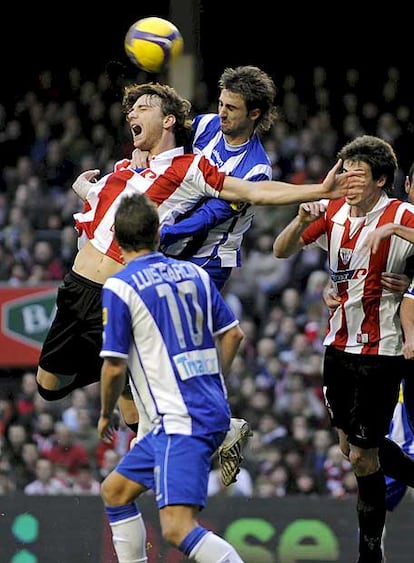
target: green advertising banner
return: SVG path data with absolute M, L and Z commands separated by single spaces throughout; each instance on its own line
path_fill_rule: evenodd
M 56 285 L 47 285 L 34 287 L 18 287 L 12 288 L 0 287 L 0 367 L 11 368 L 22 368 L 36 366 L 42 344 L 55 313 Z
M 342 499 L 293 497 L 266 499 L 232 497 L 210 498 L 208 506 L 200 515 L 200 521 L 208 528 L 216 531 L 235 546 L 246 563 L 349 563 L 357 560 L 357 540 L 355 498 Z M 0 498 L 0 563 L 117 563 L 112 547 L 110 531 L 100 497 L 29 497 L 21 495 L 13 495 Z M 412 563 L 414 550 L 414 507 L 412 497 L 408 495 L 403 504 L 387 517 L 386 554 L 389 562 Z M 157 507 L 152 496 L 146 496 L 139 501 L 147 529 L 148 563 L 180 563 L 187 560 L 179 551 L 167 545 L 160 536 Z

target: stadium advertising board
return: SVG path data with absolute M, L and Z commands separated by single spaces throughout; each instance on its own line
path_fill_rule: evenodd
M 48 286 L 25 287 L 0 287 L 0 367 L 15 368 L 23 368 L 37 365 L 40 350 L 55 311 L 56 285 L 46 285 Z
M 308 562 L 329 563 L 348 563 L 357 559 L 357 544 L 355 499 L 339 499 L 294 497 L 267 499 L 251 499 L 236 497 L 210 498 L 208 507 L 200 514 L 202 523 L 210 529 L 216 530 L 236 547 L 246 563 L 304 563 Z M 3 496 L 1 502 L 0 551 L 2 563 L 26 562 L 35 563 L 71 563 L 75 561 L 93 563 L 117 563 L 112 548 L 110 533 L 100 497 L 26 497 L 22 495 Z M 408 497 L 394 513 L 388 515 L 386 545 L 386 552 L 389 560 L 401 563 L 412 563 L 414 550 L 414 537 L 412 533 L 414 516 L 412 497 Z M 167 546 L 160 536 L 157 510 L 154 499 L 150 496 L 142 498 L 139 504 L 146 522 L 148 533 L 147 542 L 149 563 L 180 563 L 187 560 L 175 549 Z

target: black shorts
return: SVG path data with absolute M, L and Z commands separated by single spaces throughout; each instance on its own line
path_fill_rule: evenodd
M 325 351 L 323 381 L 323 387 L 326 405 L 332 425 L 341 430 L 348 436 L 348 442 L 364 449 L 377 447 L 388 432 L 394 409 L 398 400 L 399 388 L 402 377 L 408 368 L 407 361 L 403 356 L 387 356 L 350 354 L 328 346 Z
M 40 367 L 52 373 L 64 375 L 77 375 L 78 386 L 85 386 L 100 380 L 101 367 L 103 361 L 99 356 L 101 350 L 103 326 L 102 321 L 102 285 L 87 279 L 71 271 L 65 277 L 58 289 L 56 305 L 57 311 L 42 347 L 39 362 Z

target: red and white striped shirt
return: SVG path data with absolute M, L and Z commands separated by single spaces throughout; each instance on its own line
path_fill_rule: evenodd
M 202 155 L 184 154 L 183 148 L 176 148 L 156 156 L 151 160 L 149 168 L 136 171 L 131 168 L 129 159 L 116 164 L 114 171 L 104 176 L 91 186 L 86 198 L 82 212 L 74 214 L 75 226 L 80 237 L 87 238 L 96 249 L 120 263 L 122 262 L 119 246 L 115 240 L 113 227 L 116 209 L 117 210 L 121 197 L 135 193 L 144 193 L 157 205 L 161 223 L 166 221 L 174 223 L 176 217 L 190 210 L 204 197 L 218 197 L 223 185 L 225 173 L 221 172 Z
M 396 236 L 381 241 L 378 251 L 374 254 L 367 249 L 361 249 L 368 234 L 378 226 L 391 222 L 414 228 L 414 205 L 389 198 L 384 192 L 376 205 L 365 217 L 350 217 L 350 206 L 342 199 L 329 202 L 325 214 L 308 226 L 302 234 L 302 238 L 306 245 L 314 243 L 327 251 L 331 280 L 341 298 L 341 305 L 331 314 L 324 343 L 349 353 L 392 356 L 402 354 L 402 331 L 398 312 L 401 296 L 384 289 L 381 284 L 381 272 L 404 273 L 407 258 L 414 254 L 414 245 Z

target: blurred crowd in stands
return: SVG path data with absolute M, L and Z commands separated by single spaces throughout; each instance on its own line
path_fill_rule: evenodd
M 354 477 L 348 462 L 343 458 L 329 424 L 321 393 L 322 338 L 328 314 L 321 295 L 327 280 L 324 253 L 314 248 L 287 260 L 274 259 L 271 249 L 274 237 L 296 212 L 296 205 L 273 208 L 257 208 L 255 220 L 243 243 L 243 267 L 235 269 L 223 293 L 240 319 L 246 336 L 227 381 L 233 416 L 247 418 L 254 430 L 237 483 L 223 488 L 215 461 L 209 485 L 211 494 L 277 497 L 291 494 L 345 496 L 355 493 Z M 81 208 L 81 202 L 71 188 L 74 178 L 85 169 L 99 168 L 103 173 L 112 169 L 115 161 L 131 154 L 130 134 L 121 109 L 121 85 L 105 72 L 91 80 L 74 67 L 62 81 L 46 70 L 40 74 L 35 88 L 0 106 L 0 284 L 14 286 L 60 281 L 71 264 L 78 244 L 72 216 Z M 342 88 L 331 88 L 332 78 L 324 68 L 315 67 L 311 84 L 302 89 L 295 75 L 286 75 L 278 85 L 279 120 L 264 141 L 273 165 L 274 178 L 301 184 L 320 180 L 335 160 L 337 150 L 347 141 L 362 133 L 375 134 L 392 143 L 400 159 L 400 168 L 396 183 L 396 197 L 403 197 L 403 180 L 413 159 L 413 117 L 402 86 L 407 79 L 395 68 L 388 68 L 367 87 L 367 77 L 350 68 L 341 77 Z M 98 441 L 96 427 L 99 409 L 99 387 L 95 385 L 73 392 L 71 396 L 50 404 L 37 394 L 34 369 L 20 372 L 0 371 L 0 495 L 22 490 L 27 494 L 99 494 L 99 484 L 127 450 L 133 434 L 121 421 L 113 446 Z M 206 100 L 201 87 L 193 104 L 197 112 L 216 111 L 215 100 Z

